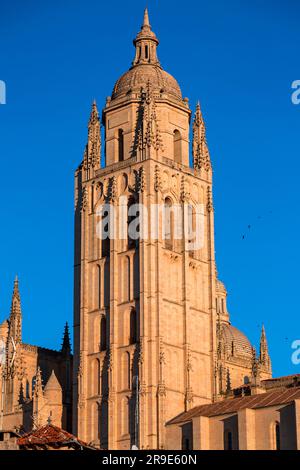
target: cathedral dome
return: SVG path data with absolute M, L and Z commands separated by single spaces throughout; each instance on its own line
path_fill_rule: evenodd
M 140 92 L 141 88 L 146 88 L 148 82 L 150 81 L 152 89 L 157 92 L 169 94 L 178 99 L 181 100 L 182 96 L 180 88 L 175 78 L 164 70 L 162 70 L 160 66 L 149 64 L 141 64 L 133 67 L 120 77 L 115 84 L 112 95 L 112 99 L 118 98 L 120 96 L 124 95 L 130 91 Z
M 226 351 L 230 356 L 234 355 L 235 356 L 242 357 L 247 359 L 251 359 L 253 354 L 252 350 L 252 346 L 250 342 L 246 336 L 239 330 L 228 323 L 222 323 L 222 335 L 225 341 L 225 345 Z
M 144 13 L 144 18 L 141 30 L 137 35 L 133 42 L 136 50 L 135 57 L 131 68 L 118 79 L 114 86 L 111 99 L 115 99 L 125 95 L 130 92 L 140 93 L 141 89 L 146 89 L 149 82 L 153 91 L 160 94 L 163 93 L 182 102 L 182 96 L 180 88 L 174 77 L 162 69 L 157 56 L 157 47 L 159 42 L 155 34 L 151 29 L 149 21 L 148 10 L 146 9 Z

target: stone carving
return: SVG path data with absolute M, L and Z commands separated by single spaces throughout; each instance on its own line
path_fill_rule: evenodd
M 210 187 L 208 185 L 207 192 L 207 211 L 212 213 L 213 209 L 212 192 Z
M 155 168 L 155 177 L 154 188 L 156 192 L 161 191 L 162 189 L 162 185 L 160 169 L 158 165 L 156 165 Z
M 81 211 L 84 212 L 85 212 L 88 207 L 88 189 L 89 188 L 85 187 L 82 190 L 81 207 Z
M 199 101 L 198 102 L 194 119 L 193 126 L 193 154 L 194 168 L 198 170 L 204 169 L 205 171 L 209 171 L 211 168 L 211 163 L 207 144 L 206 137 L 206 132 L 205 125 L 200 107 Z
M 83 164 L 83 168 L 88 171 L 91 168 L 100 168 L 101 141 L 100 124 L 99 115 L 96 103 L 94 100 L 92 107 L 92 109 L 88 125 L 88 141 L 84 153 Z
M 190 198 L 190 194 L 187 183 L 186 178 L 185 176 L 182 176 L 181 181 L 181 201 L 184 203 L 186 203 L 189 199 Z

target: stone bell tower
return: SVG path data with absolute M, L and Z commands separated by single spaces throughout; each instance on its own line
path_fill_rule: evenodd
M 75 173 L 75 214 L 74 385 L 74 433 L 84 440 L 108 449 L 128 449 L 133 445 L 143 448 L 165 448 L 165 423 L 173 417 L 195 405 L 211 402 L 213 398 L 216 337 L 214 235 L 212 193 L 212 169 L 206 141 L 205 127 L 199 104 L 191 127 L 191 113 L 187 98 L 183 99 L 178 82 L 162 68 L 157 57 L 158 39 L 151 29 L 147 10 L 145 10 L 143 25 L 134 42 L 136 52 L 131 68 L 116 82 L 111 97 L 107 98 L 101 121 L 105 129 L 105 168 L 100 168 L 100 118 L 94 102 L 88 126 L 88 141 L 82 163 Z M 103 240 L 99 235 L 99 225 L 104 225 L 104 216 L 100 209 L 105 203 L 113 206 L 115 226 L 119 227 L 121 218 L 125 215 L 127 225 L 135 218 L 131 209 L 137 202 L 145 208 L 140 230 L 145 236 L 120 235 Z M 200 206 L 202 243 L 193 250 L 189 249 L 190 236 L 185 231 L 190 213 L 193 226 Z M 154 224 L 151 213 L 154 206 L 159 208 L 157 236 L 148 233 Z M 192 152 L 193 168 L 189 163 L 189 134 L 193 133 Z M 174 208 L 188 206 L 176 219 Z M 183 237 L 174 236 L 177 228 L 183 231 Z

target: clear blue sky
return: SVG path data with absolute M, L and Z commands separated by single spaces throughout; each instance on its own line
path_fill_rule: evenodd
M 152 27 L 160 40 L 159 57 L 164 68 L 176 77 L 194 110 L 196 100 L 200 99 L 207 126 L 208 140 L 214 167 L 214 197 L 218 270 L 229 291 L 229 305 L 232 321 L 257 345 L 262 321 L 266 327 L 275 375 L 300 372 L 300 367 L 291 363 L 291 341 L 300 338 L 299 305 L 299 154 L 300 107 L 291 104 L 291 82 L 300 78 L 299 61 L 299 37 L 300 3 L 296 0 L 232 0 L 192 1 L 178 2 L 166 1 L 148 1 Z M 86 140 L 86 127 L 93 97 L 102 108 L 117 78 L 128 69 L 134 54 L 132 40 L 140 27 L 145 4 L 140 1 L 101 2 L 96 0 L 32 1 L 1 2 L 0 61 L 0 79 L 7 83 L 7 104 L 0 106 L 1 197 L 0 268 L 0 321 L 8 315 L 14 275 L 19 274 L 23 309 L 24 341 L 53 348 L 60 347 L 64 321 L 72 323 L 73 255 L 73 173 L 80 161 Z

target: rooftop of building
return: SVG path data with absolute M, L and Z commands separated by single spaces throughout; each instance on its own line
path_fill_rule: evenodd
M 73 448 L 79 450 L 95 450 L 95 449 L 76 437 L 70 433 L 58 427 L 51 424 L 47 424 L 20 437 L 17 442 L 20 448 L 47 447 L 55 447 L 53 448 L 68 447 Z
M 287 389 L 280 389 L 260 394 L 249 396 L 245 396 L 240 398 L 228 399 L 211 404 L 197 406 L 186 412 L 182 413 L 168 422 L 167 425 L 176 424 L 181 424 L 190 421 L 194 418 L 202 416 L 211 417 L 236 413 L 240 410 L 245 409 L 256 409 L 292 403 L 295 399 L 300 399 L 300 386 Z

